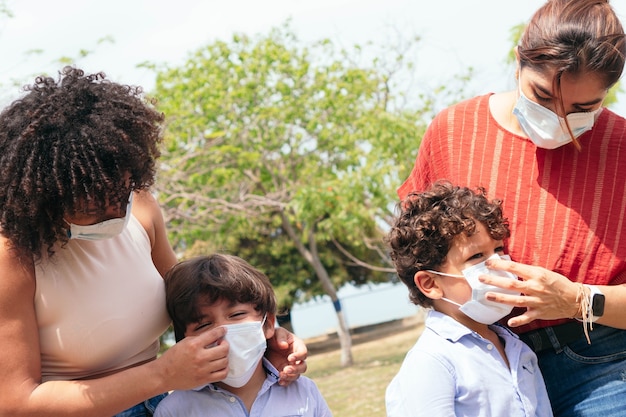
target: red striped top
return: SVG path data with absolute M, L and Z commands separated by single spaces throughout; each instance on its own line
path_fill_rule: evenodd
M 542 266 L 564 275 L 571 280 L 591 284 L 617 284 L 626 282 L 626 223 L 623 215 L 626 211 L 626 120 L 605 108 L 600 114 L 593 129 L 579 137 L 583 151 L 576 150 L 572 143 L 553 150 L 538 149 L 530 140 L 507 131 L 496 122 L 489 111 L 489 94 L 462 102 L 443 111 L 435 117 L 423 138 L 412 173 L 397 191 L 402 200 L 410 191 L 421 191 L 437 180 L 446 179 L 457 185 L 485 188 L 490 198 L 502 198 L 504 213 L 511 225 L 511 236 L 506 245 L 513 260 L 527 264 Z M 563 322 L 538 320 L 515 330 L 521 332 Z

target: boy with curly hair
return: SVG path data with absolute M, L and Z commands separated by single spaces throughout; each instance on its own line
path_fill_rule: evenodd
M 508 221 L 502 216 L 501 201 L 488 201 L 483 189 L 473 190 L 440 181 L 423 193 L 409 195 L 399 207 L 400 211 L 386 239 L 391 249 L 390 254 L 400 279 L 408 286 L 410 299 L 414 304 L 429 308 L 424 331 L 414 346 L 408 353 L 398 373 L 386 389 L 387 417 L 436 416 L 553 416 L 536 356 L 528 346 L 509 330 L 496 322 L 511 312 L 511 307 L 485 300 L 485 293 L 504 291 L 481 283 L 478 277 L 483 274 L 501 275 L 516 279 L 511 273 L 487 269 L 485 262 L 492 257 L 505 257 L 504 239 L 509 237 Z

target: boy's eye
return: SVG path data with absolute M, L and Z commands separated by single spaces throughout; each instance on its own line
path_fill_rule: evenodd
M 477 253 L 473 255 L 467 260 L 472 260 L 479 259 L 483 257 L 483 253 Z
M 194 330 L 197 331 L 207 327 L 213 324 L 210 322 L 203 322 L 205 323 L 200 323 L 196 326 Z
M 504 248 L 503 246 L 499 246 L 494 249 L 494 253 L 495 252 L 499 254 L 504 254 Z

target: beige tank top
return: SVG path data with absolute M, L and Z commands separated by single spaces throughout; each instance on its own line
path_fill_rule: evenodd
M 155 357 L 159 349 L 159 337 L 167 328 L 170 321 L 165 306 L 164 282 L 151 260 L 151 247 L 148 235 L 136 218 L 132 215 L 127 226 L 121 234 L 113 238 L 95 241 L 71 239 L 65 247 L 56 247 L 54 256 L 49 259 L 45 258 L 35 266 L 36 280 L 35 308 L 39 329 L 43 381 L 86 378 L 124 368 Z

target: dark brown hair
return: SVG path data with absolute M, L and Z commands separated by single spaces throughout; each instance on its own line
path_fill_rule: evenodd
M 81 69 L 66 67 L 61 72 L 58 80 L 42 76 L 38 77 L 33 85 L 25 87 L 26 94 L 11 104 L 0 113 L 0 231 L 9 241 L 12 248 L 24 259 L 38 259 L 47 251 L 51 256 L 53 244 L 68 241 L 67 225 L 63 217 L 85 210 L 88 204 L 96 215 L 102 215 L 110 206 L 124 202 L 132 190 L 145 189 L 153 184 L 155 176 L 155 160 L 159 155 L 163 115 L 141 96 L 141 89 L 107 81 L 103 73 L 85 75 Z
M 420 270 L 438 269 L 445 261 L 453 240 L 462 233 L 469 237 L 476 232 L 476 222 L 483 224 L 492 239 L 501 240 L 509 237 L 510 233 L 507 219 L 503 217 L 500 199 L 491 201 L 486 198 L 484 189 L 478 188 L 475 192 L 466 187 L 454 186 L 447 182 L 438 182 L 425 192 L 410 194 L 397 207 L 399 212 L 390 231 L 386 237 L 386 241 L 391 249 L 390 255 L 399 277 L 409 289 L 409 298 L 415 305 L 431 306 L 432 302 L 418 289 L 414 281 L 415 274 Z
M 220 300 L 227 300 L 231 302 L 254 305 L 255 310 L 264 315 L 268 313 L 276 315 L 276 299 L 271 283 L 267 276 L 242 259 L 236 256 L 223 254 L 215 254 L 208 256 L 202 256 L 181 262 L 173 267 L 165 276 L 167 309 L 173 323 L 176 341 L 183 339 L 187 325 L 198 322 L 201 316 L 201 303 L 213 304 Z
M 535 12 L 520 39 L 518 49 L 520 68 L 528 67 L 537 72 L 555 71 L 551 89 L 561 97 L 555 104 L 558 110 L 565 112 L 560 92 L 562 74 L 581 75 L 589 72 L 601 78 L 607 90 L 618 81 L 623 71 L 626 53 L 626 41 L 622 24 L 607 0 L 550 0 Z M 580 149 L 580 144 L 573 135 L 566 120 L 568 129 L 575 145 Z

